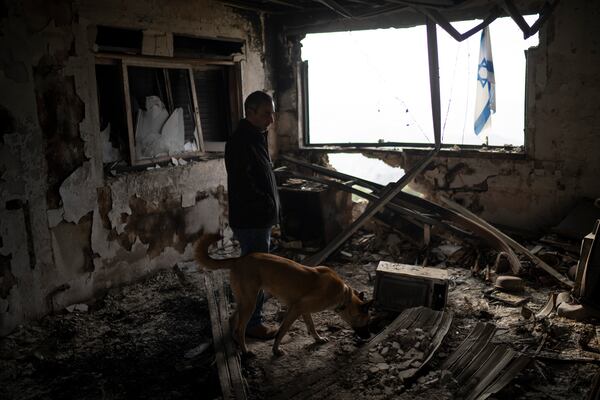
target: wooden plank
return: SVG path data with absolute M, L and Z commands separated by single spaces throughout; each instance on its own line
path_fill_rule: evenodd
M 423 7 L 417 7 L 417 10 L 428 17 L 432 19 L 449 34 L 456 40 L 460 42 L 468 38 L 474 34 L 480 31 L 492 23 L 497 18 L 500 16 L 501 12 L 498 7 L 493 8 L 489 15 L 479 24 L 463 33 L 459 33 L 443 15 L 433 8 Z
M 219 301 L 219 313 L 221 317 L 221 324 L 223 337 L 227 358 L 227 365 L 232 386 L 234 390 L 235 399 L 244 399 L 247 397 L 245 383 L 241 370 L 241 361 L 235 344 L 232 337 L 229 317 L 230 313 L 229 298 L 226 293 L 225 288 L 225 281 L 224 277 L 228 274 L 226 271 L 221 270 L 217 272 L 218 279 Z
M 130 164 L 134 166 L 140 163 L 136 160 L 135 151 L 135 142 L 133 124 L 133 114 L 131 108 L 131 101 L 128 72 L 126 63 L 122 63 L 121 65 L 123 82 L 124 94 L 128 132 L 129 141 L 130 159 Z
M 321 183 L 328 186 L 345 191 L 370 201 L 378 201 L 379 197 L 376 195 L 362 191 L 353 187 L 354 181 L 345 182 L 305 175 L 292 171 L 278 171 L 277 173 L 285 177 L 290 177 Z M 407 217 L 412 217 L 410 220 L 407 218 L 407 221 L 412 222 L 413 219 L 425 224 L 436 225 L 442 225 L 446 228 L 451 229 L 449 225 L 445 224 L 439 220 L 432 218 L 427 215 L 411 209 L 390 202 L 384 206 L 394 212 L 395 212 Z M 416 225 L 421 226 L 421 224 Z
M 423 159 L 411 170 L 399 179 L 396 183 L 391 186 L 389 191 L 381 196 L 378 201 L 369 204 L 367 208 L 351 225 L 338 235 L 324 248 L 319 252 L 315 254 L 305 261 L 305 265 L 315 266 L 321 263 L 334 251 L 349 238 L 372 217 L 383 209 L 385 205 L 389 203 L 410 181 L 428 165 L 432 158 L 436 155 L 439 150 L 433 150 L 427 157 Z
M 522 31 L 525 39 L 538 32 L 540 28 L 551 15 L 559 0 L 555 0 L 551 2 L 546 1 L 543 7 L 539 12 L 539 19 L 530 27 L 514 4 L 512 0 L 504 0 L 502 3 L 502 8 L 507 12 Z
M 430 18 L 426 16 L 427 45 L 428 49 L 428 62 L 430 82 L 430 98 L 432 110 L 432 118 L 434 133 L 435 149 L 437 153 L 441 147 L 441 106 L 440 89 L 439 66 L 439 60 L 437 36 L 437 27 L 435 22 Z
M 228 399 L 232 397 L 232 394 L 230 382 L 229 369 L 227 368 L 225 347 L 223 340 L 221 321 L 218 304 L 218 291 L 213 283 L 213 272 L 206 272 L 204 276 L 208 304 L 209 308 L 213 338 L 213 344 L 215 351 L 218 372 L 223 398 Z
M 551 267 L 538 257 L 530 252 L 529 250 L 519 243 L 488 223 L 484 220 L 467 209 L 449 199 L 442 196 L 441 199 L 443 203 L 452 209 L 468 217 L 478 224 L 492 232 L 498 236 L 514 249 L 531 259 L 537 267 L 541 268 L 561 283 L 570 288 L 574 288 L 574 283 L 570 280 Z
M 123 64 L 127 64 L 129 66 L 145 67 L 149 68 L 172 69 L 187 69 L 191 67 L 191 65 L 187 63 L 173 62 L 171 58 L 155 59 L 149 59 L 145 57 L 125 56 L 125 55 L 121 57 Z
M 319 264 L 323 261 L 342 244 L 347 240 L 372 217 L 379 212 L 409 183 L 426 167 L 437 154 L 441 148 L 441 122 L 440 99 L 439 72 L 438 49 L 436 27 L 435 23 L 427 18 L 427 40 L 429 60 L 429 69 L 432 107 L 432 115 L 434 130 L 435 148 L 431 151 L 395 183 L 389 187 L 385 192 L 380 194 L 380 198 L 377 202 L 370 203 L 366 210 L 347 228 L 333 239 L 326 247 L 306 260 L 304 264 L 314 266 Z
M 400 191 L 390 202 L 390 203 L 406 207 L 414 208 L 429 213 L 437 214 L 436 218 L 440 220 L 444 219 L 449 221 L 480 236 L 492 246 L 500 251 L 508 253 L 512 268 L 517 272 L 520 268 L 520 262 L 509 245 L 500 237 L 494 232 L 475 222 L 471 219 L 457 212 L 422 198 Z M 282 156 L 279 158 L 310 169 L 327 176 L 345 180 L 354 180 L 359 185 L 372 190 L 377 194 L 384 192 L 386 187 L 372 182 L 349 175 L 330 170 L 324 167 L 298 160 L 288 156 Z
M 204 59 L 190 58 L 174 57 L 152 56 L 138 56 L 119 53 L 112 53 L 104 52 L 95 54 L 97 63 L 99 59 L 112 60 L 120 62 L 122 59 L 146 61 L 153 60 L 157 62 L 170 63 L 174 63 L 182 65 L 188 65 L 193 67 L 200 66 L 214 66 L 218 65 L 225 66 L 231 66 L 235 64 L 235 62 L 226 60 Z
M 194 131 L 195 136 L 198 146 L 199 152 L 204 152 L 205 150 L 201 122 L 198 104 L 195 81 L 192 68 L 188 68 L 189 77 L 190 81 L 190 86 L 192 97 L 193 104 L 194 120 L 196 127 Z
M 224 271 L 206 271 L 204 276 L 213 334 L 213 339 L 218 369 L 220 382 L 224 399 L 235 399 L 242 400 L 247 398 L 246 389 L 246 385 L 241 372 L 241 368 L 239 356 L 232 339 L 229 321 L 229 305 L 228 298 L 225 292 L 225 280 L 223 279 Z

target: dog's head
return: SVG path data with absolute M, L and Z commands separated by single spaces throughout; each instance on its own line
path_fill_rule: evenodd
M 346 285 L 344 289 L 344 300 L 342 304 L 335 309 L 342 319 L 348 323 L 361 338 L 365 339 L 370 337 L 369 324 L 369 311 L 372 305 L 373 300 L 366 301 L 364 292 L 359 292 Z

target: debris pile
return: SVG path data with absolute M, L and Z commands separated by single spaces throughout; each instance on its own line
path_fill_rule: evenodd
M 414 375 L 422 365 L 430 349 L 432 338 L 428 333 L 419 328 L 409 329 L 404 328 L 395 332 L 384 341 L 370 349 L 369 360 L 370 365 L 368 369 L 371 374 L 371 378 L 387 380 L 393 380 L 399 383 L 403 383 L 405 379 Z

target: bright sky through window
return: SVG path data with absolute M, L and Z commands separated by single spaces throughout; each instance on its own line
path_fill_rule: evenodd
M 434 143 L 431 112 L 426 33 L 425 25 L 413 28 L 310 34 L 302 41 L 302 58 L 309 62 L 309 116 L 310 142 L 314 144 L 323 143 L 375 142 Z M 496 83 L 496 112 L 492 117 L 492 128 L 488 140 L 490 145 L 524 145 L 525 49 L 538 45 L 537 34 L 526 40 L 517 25 L 509 18 L 499 18 L 490 25 L 490 32 Z M 481 145 L 486 138 L 475 135 L 473 127 L 475 90 L 481 33 L 477 33 L 463 42 L 458 42 L 438 27 L 442 121 L 442 143 L 447 144 L 464 144 Z M 452 23 L 459 32 L 464 32 L 481 21 L 476 20 Z M 538 16 L 529 16 L 525 18 L 531 26 Z

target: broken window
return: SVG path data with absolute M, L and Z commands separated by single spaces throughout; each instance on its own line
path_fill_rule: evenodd
M 302 41 L 302 56 L 306 63 L 303 69 L 304 141 L 305 145 L 400 146 L 431 146 L 434 141 L 430 96 L 426 34 L 424 25 L 402 29 L 382 29 L 369 31 L 310 34 Z M 442 120 L 442 143 L 448 146 L 502 146 L 506 144 L 521 147 L 524 143 L 525 90 L 525 63 L 524 50 L 537 44 L 537 34 L 526 41 L 520 28 L 509 18 L 498 18 L 490 26 L 496 85 L 496 113 L 492 115 L 492 129 L 490 133 L 478 135 L 474 133 L 475 102 L 481 33 L 459 43 L 438 26 L 438 35 Z M 452 22 L 459 31 L 468 30 L 481 21 Z M 530 16 L 526 21 L 530 22 L 538 16 Z
M 208 63 L 185 64 L 168 61 L 151 61 L 140 58 L 113 59 L 99 57 L 96 72 L 101 135 L 103 143 L 103 163 L 113 163 L 122 162 L 139 165 L 195 156 L 202 151 L 223 151 L 225 143 L 241 114 L 241 83 L 239 63 L 212 65 Z
M 103 144 L 103 163 L 110 164 L 141 165 L 195 156 L 205 151 L 224 151 L 225 142 L 242 115 L 241 63 L 235 58 L 243 54 L 244 42 L 233 39 L 212 39 L 181 35 L 163 35 L 173 40 L 166 45 L 173 48 L 174 58 L 162 55 L 153 57 L 122 55 L 116 53 L 140 53 L 145 32 L 128 29 L 97 26 L 96 49 L 100 52 L 96 59 L 96 74 L 101 136 Z
M 132 164 L 139 164 L 167 160 L 173 157 L 178 158 L 183 156 L 197 154 L 201 147 L 199 118 L 194 84 L 192 85 L 192 71 L 189 66 L 172 64 L 124 61 L 123 66 L 124 85 L 130 140 L 129 139 Z

